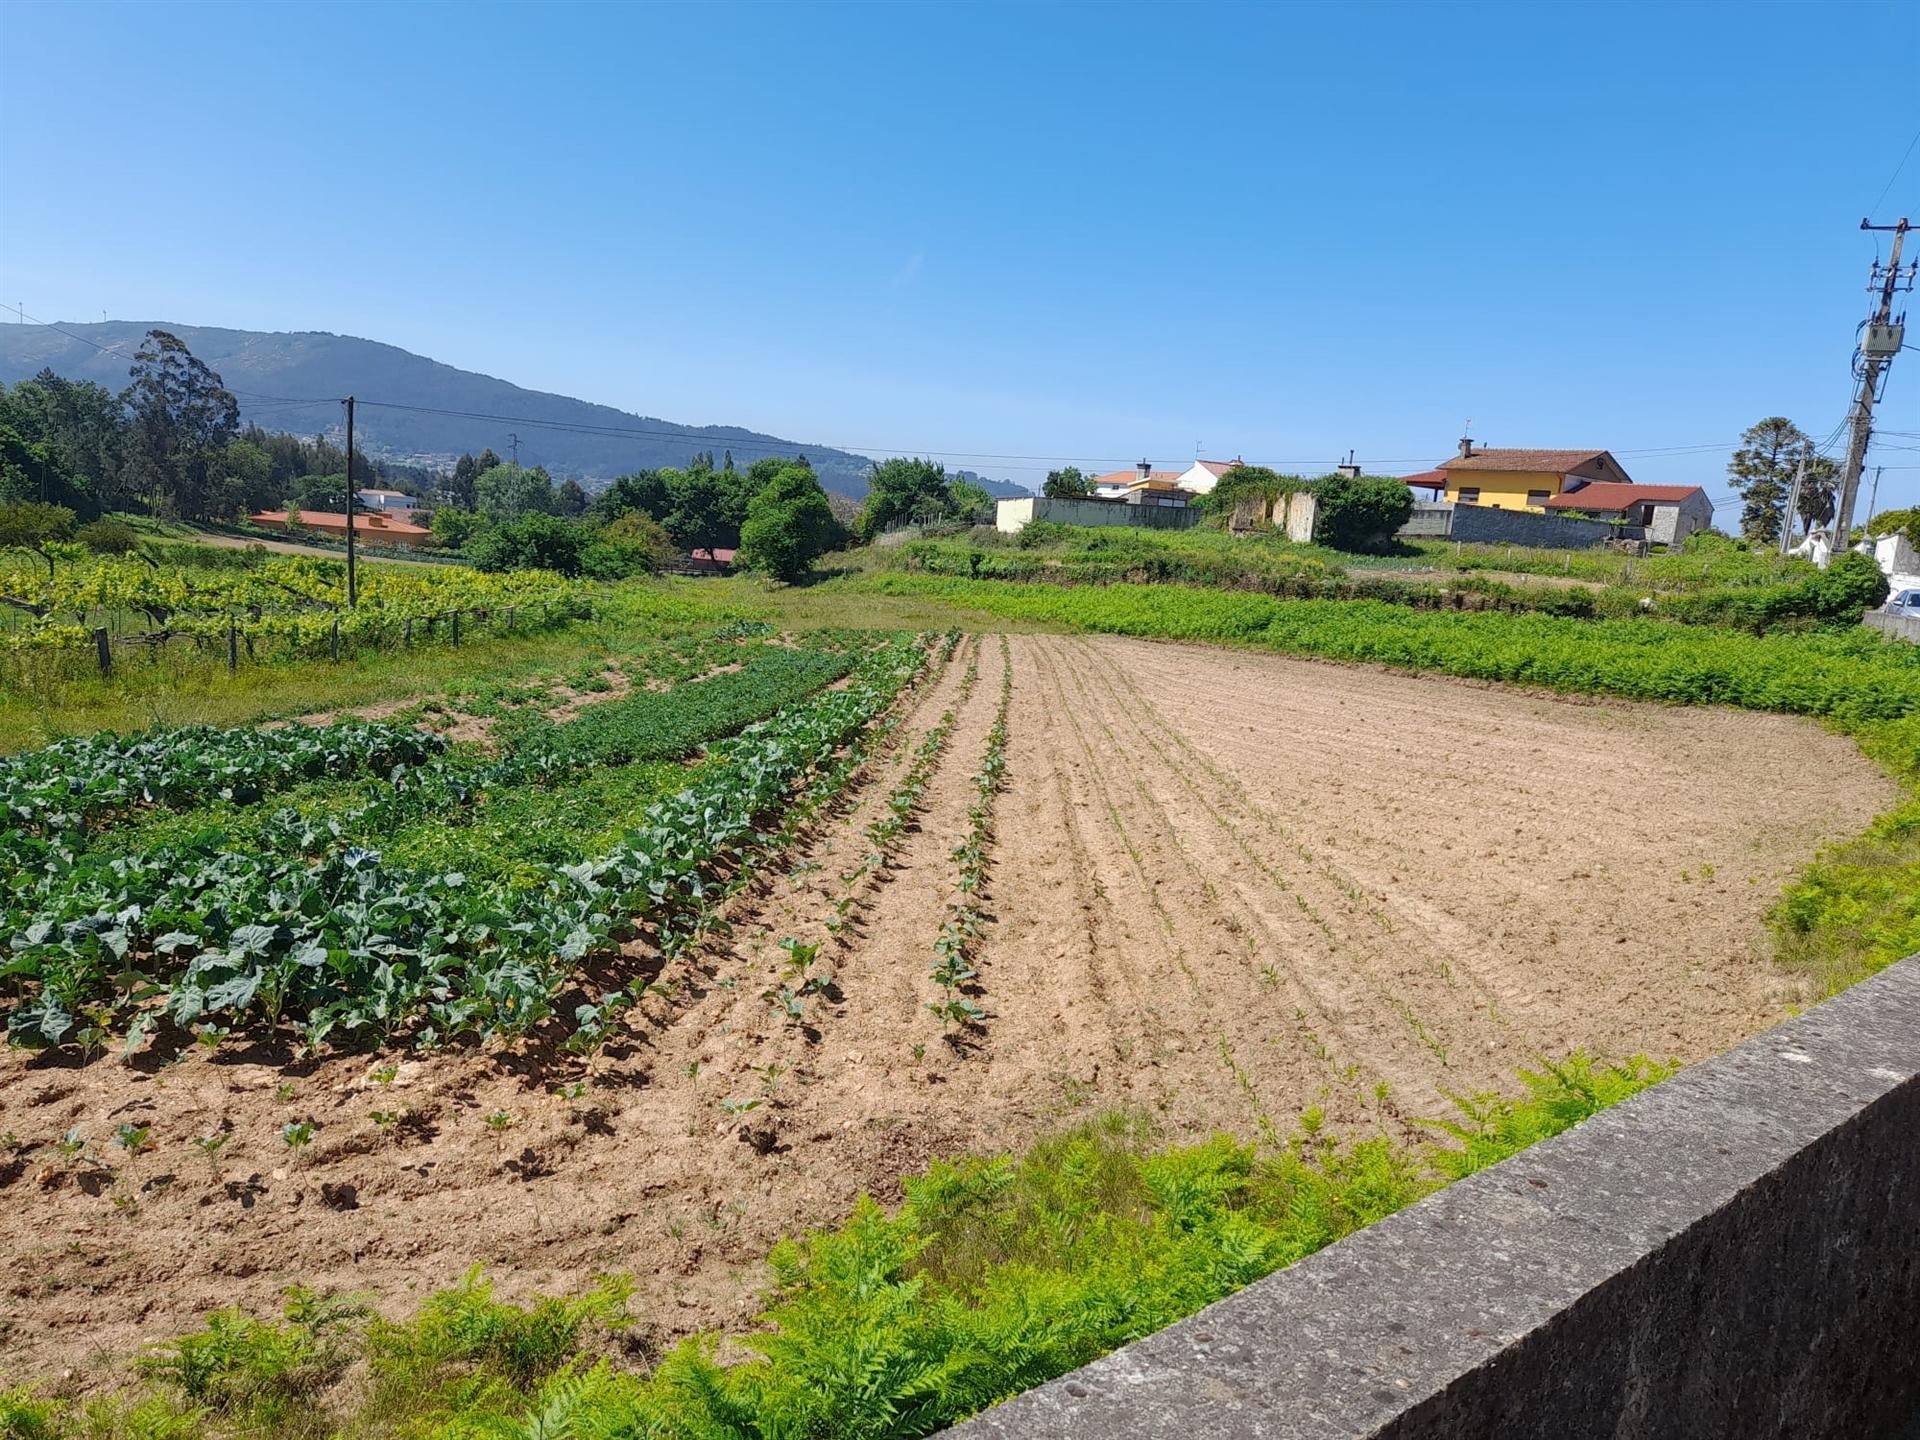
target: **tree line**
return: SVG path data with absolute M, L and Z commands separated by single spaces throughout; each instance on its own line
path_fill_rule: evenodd
M 31 379 L 0 387 L 0 503 L 60 506 L 84 522 L 114 510 L 204 522 L 230 522 L 289 501 L 314 510 L 344 507 L 347 464 L 343 450 L 323 437 L 306 438 L 240 425 L 237 399 L 214 372 L 171 332 L 150 330 L 130 367 L 130 385 L 117 393 L 95 382 L 71 380 L 44 369 Z M 428 471 L 355 457 L 354 481 L 416 490 Z
M 533 565 L 612 579 L 686 554 L 735 551 L 735 565 L 790 581 L 804 574 L 818 557 L 853 540 L 865 542 L 898 525 L 941 522 L 974 523 L 991 518 L 993 499 L 983 487 L 947 474 L 943 466 L 927 459 L 895 458 L 873 465 L 865 502 L 844 515 L 821 486 L 805 456 L 763 458 L 738 468 L 729 452 L 717 464 L 711 452 L 696 454 L 688 465 L 640 471 L 619 477 L 592 498 L 571 479 L 556 484 L 544 468 L 504 464 L 491 452 L 462 456 L 442 488 L 448 501 L 433 514 L 435 536 L 485 570 Z

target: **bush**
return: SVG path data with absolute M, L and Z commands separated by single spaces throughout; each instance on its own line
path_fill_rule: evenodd
M 75 534 L 75 540 L 97 554 L 110 555 L 126 555 L 137 549 L 140 543 L 137 533 L 123 521 L 110 518 L 101 518 L 81 527 Z
M 1337 475 L 1318 480 L 1313 488 L 1318 501 L 1315 538 L 1320 543 L 1349 552 L 1376 549 L 1392 539 L 1411 514 L 1414 497 L 1405 483 L 1395 478 L 1365 476 L 1354 478 Z
M 443 546 L 456 549 L 462 548 L 485 528 L 486 519 L 477 512 L 452 508 L 441 508 L 434 513 L 432 527 L 437 542 Z
M 834 547 L 840 537 L 840 527 L 832 514 L 827 498 L 810 468 L 796 465 L 783 469 L 769 481 L 750 503 L 741 530 L 741 542 L 735 562 L 741 567 L 758 571 L 790 583 L 807 573 L 816 558 Z
M 74 511 L 63 506 L 34 502 L 0 504 L 0 549 L 16 547 L 33 548 L 50 541 L 67 540 L 72 536 L 76 517 Z
M 1837 557 L 1826 571 L 1817 571 L 1797 581 L 1780 585 L 1713 590 L 1661 602 L 1661 612 L 1689 623 L 1730 625 L 1759 632 L 1789 622 L 1857 625 L 1863 612 L 1884 602 L 1889 591 L 1888 583 L 1871 557 L 1851 552 Z
M 617 580 L 655 572 L 680 554 L 672 539 L 660 524 L 642 512 L 630 511 L 600 527 L 580 553 L 581 571 L 589 578 L 600 580 Z
M 490 526 L 467 546 L 467 559 L 478 570 L 492 572 L 534 569 L 549 570 L 567 576 L 579 576 L 583 570 L 583 553 L 594 539 L 591 530 L 581 523 L 534 511 L 516 520 Z

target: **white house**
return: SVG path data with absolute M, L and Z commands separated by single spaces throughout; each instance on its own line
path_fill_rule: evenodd
M 357 493 L 358 505 L 368 509 L 405 513 L 413 510 L 418 503 L 416 497 L 392 490 L 382 489 L 360 489 Z
M 1224 462 L 1196 459 L 1191 467 L 1179 475 L 1178 482 L 1181 487 L 1197 494 L 1210 493 L 1223 475 L 1243 462 L 1238 459 L 1231 462 Z

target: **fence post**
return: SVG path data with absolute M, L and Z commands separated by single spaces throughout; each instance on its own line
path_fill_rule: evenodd
M 227 667 L 230 673 L 237 672 L 238 656 L 238 635 L 236 622 L 230 620 L 227 633 Z
M 110 674 L 112 666 L 110 636 L 106 627 L 98 627 L 93 632 L 100 672 L 104 675 Z
M 460 610 L 451 611 L 451 644 L 456 647 L 460 644 Z
M 332 622 L 330 634 L 330 658 L 337 662 L 339 658 L 339 621 L 336 615 Z

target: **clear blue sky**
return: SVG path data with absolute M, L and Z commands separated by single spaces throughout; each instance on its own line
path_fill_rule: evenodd
M 1318 469 L 1351 446 L 1376 468 L 1407 471 L 1449 454 L 1466 418 L 1487 444 L 1611 447 L 1641 479 L 1724 487 L 1725 444 L 1756 418 L 1784 412 L 1820 439 L 1842 419 L 1873 239 L 1856 231 L 1920 127 L 1920 7 L 1909 3 L 1169 6 L 133 6 L 12 2 L 0 7 L 0 299 L 47 319 L 125 318 L 361 334 L 518 382 L 682 421 L 739 423 L 812 442 L 943 453 L 951 464 L 1033 482 L 1047 461 L 974 459 L 964 452 L 1174 465 L 1196 450 Z M 1882 503 L 1920 501 L 1920 439 L 1888 437 L 1886 450 Z M 1920 354 L 1892 374 L 1883 427 L 1920 433 Z M 1920 217 L 1920 150 L 1873 213 Z

